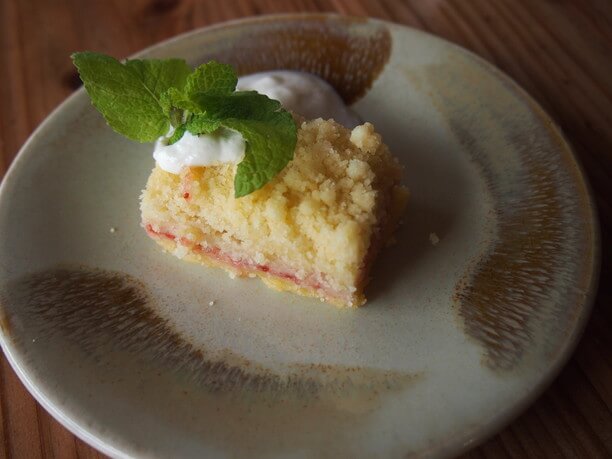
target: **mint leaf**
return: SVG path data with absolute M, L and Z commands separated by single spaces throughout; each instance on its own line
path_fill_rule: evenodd
M 164 60 L 129 60 L 124 65 L 135 72 L 144 84 L 152 93 L 159 100 L 162 94 L 172 88 L 178 90 L 182 90 L 185 86 L 188 76 L 191 74 L 192 70 L 183 59 L 168 59 Z
M 152 141 L 166 133 L 169 127 L 169 121 L 162 108 L 159 101 L 161 94 L 174 84 L 186 84 L 185 63 L 176 59 L 164 61 L 131 61 L 125 65 L 110 56 L 92 52 L 78 52 L 71 56 L 94 106 L 100 111 L 110 126 L 119 133 L 133 140 L 144 142 Z M 171 75 L 176 71 L 178 75 Z
M 293 158 L 297 137 L 295 124 L 291 114 L 285 111 L 270 113 L 265 120 L 229 119 L 223 121 L 224 126 L 240 132 L 248 143 L 244 159 L 239 163 L 234 180 L 234 192 L 236 198 L 245 196 L 261 188 L 274 178 Z
M 217 119 L 211 119 L 206 116 L 200 115 L 194 115 L 186 124 L 186 129 L 191 133 L 195 135 L 208 134 L 213 132 L 218 129 L 221 125 L 221 121 Z
M 241 91 L 225 95 L 219 95 L 200 92 L 192 94 L 190 97 L 192 101 L 196 103 L 207 116 L 213 119 L 235 118 L 242 119 L 260 119 L 268 114 L 282 109 L 280 102 L 276 101 L 254 91 Z
M 235 72 L 231 66 L 226 64 L 222 64 L 214 61 L 209 62 L 201 65 L 188 77 L 185 89 L 185 95 L 190 95 L 197 92 L 205 92 L 209 94 L 230 94 L 235 90 L 237 82 L 237 77 Z
M 200 106 L 192 101 L 179 89 L 172 87 L 161 95 L 160 100 L 160 104 L 166 116 L 172 118 L 174 112 L 179 111 L 181 115 L 181 123 L 183 111 L 186 111 L 194 113 L 200 113 L 201 111 Z

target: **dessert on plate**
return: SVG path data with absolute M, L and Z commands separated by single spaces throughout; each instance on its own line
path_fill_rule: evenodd
M 223 268 L 237 275 L 256 275 L 273 288 L 321 298 L 338 305 L 359 305 L 365 302 L 363 292 L 369 269 L 381 245 L 390 235 L 397 222 L 405 201 L 405 191 L 399 184 L 401 169 L 371 125 L 367 123 L 350 130 L 332 121 L 316 120 L 303 122 L 299 128 L 294 158 L 274 179 L 262 188 L 237 200 L 233 194 L 234 163 L 212 167 L 184 167 L 179 174 L 170 173 L 156 165 L 141 198 L 142 222 L 151 237 L 176 256 Z
M 296 72 L 275 72 L 247 77 L 238 81 L 231 67 L 213 62 L 200 66 L 193 72 L 180 60 L 119 62 L 95 53 L 76 53 L 73 58 L 93 102 L 114 129 L 138 141 L 157 140 L 154 155 L 156 163 L 141 197 L 142 225 L 150 236 L 166 250 L 183 259 L 223 268 L 233 276 L 259 277 L 270 287 L 317 298 L 339 306 L 358 306 L 365 303 L 364 288 L 369 278 L 369 271 L 380 249 L 391 237 L 407 201 L 408 193 L 401 183 L 402 168 L 369 122 L 362 124 L 326 83 L 313 76 Z M 117 109 L 118 93 L 110 102 L 104 99 L 118 80 L 126 83 L 133 106 L 134 92 L 144 99 L 138 107 L 140 114 L 134 115 L 128 106 Z M 313 110 L 339 118 L 348 128 L 331 119 L 304 119 L 299 112 L 306 102 L 306 116 L 313 117 Z M 100 78 L 100 69 L 121 74 Z M 277 101 L 250 89 L 256 89 L 282 101 Z M 104 64 L 94 73 L 97 60 Z M 141 113 L 146 111 L 152 112 L 146 120 Z M 317 93 L 321 104 L 313 105 Z M 119 93 L 126 89 L 113 87 Z

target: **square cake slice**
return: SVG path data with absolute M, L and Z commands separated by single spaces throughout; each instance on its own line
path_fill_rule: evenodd
M 400 183 L 402 168 L 370 124 L 366 123 L 350 130 L 331 120 L 318 119 L 301 123 L 294 158 L 275 178 L 261 189 L 241 198 L 234 198 L 233 181 L 236 165 L 184 168 L 180 174 L 169 173 L 156 166 L 149 178 L 141 200 L 142 223 L 149 235 L 167 250 L 181 258 L 223 268 L 233 276 L 258 276 L 273 289 L 290 291 L 303 295 L 316 297 L 339 306 L 360 306 L 366 301 L 363 291 L 368 279 L 368 272 L 379 250 L 391 236 L 407 201 L 408 192 Z

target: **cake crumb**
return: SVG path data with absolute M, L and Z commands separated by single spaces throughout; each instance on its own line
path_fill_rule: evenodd
M 436 233 L 430 233 L 429 236 L 430 243 L 434 246 L 439 245 L 437 244 L 441 241 Z
M 110 227 L 110 233 L 115 233 L 117 231 L 116 227 Z
M 181 259 L 185 257 L 189 252 L 189 248 L 181 244 L 177 244 L 173 252 L 173 253 L 177 258 Z

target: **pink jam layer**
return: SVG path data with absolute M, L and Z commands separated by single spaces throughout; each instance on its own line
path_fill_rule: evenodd
M 239 271 L 258 271 L 293 282 L 294 284 L 321 292 L 322 296 L 335 298 L 350 302 L 350 298 L 345 294 L 330 289 L 324 286 L 318 281 L 311 279 L 300 279 L 294 274 L 273 268 L 268 265 L 260 264 L 249 261 L 239 260 L 234 259 L 229 255 L 221 251 L 218 247 L 204 246 L 192 242 L 185 238 L 178 238 L 178 241 L 183 245 L 191 247 L 196 251 L 203 253 L 212 258 L 227 265 L 232 266 Z M 146 224 L 145 228 L 148 234 L 152 237 L 163 237 L 176 242 L 177 237 L 169 232 L 154 230 L 150 224 Z

